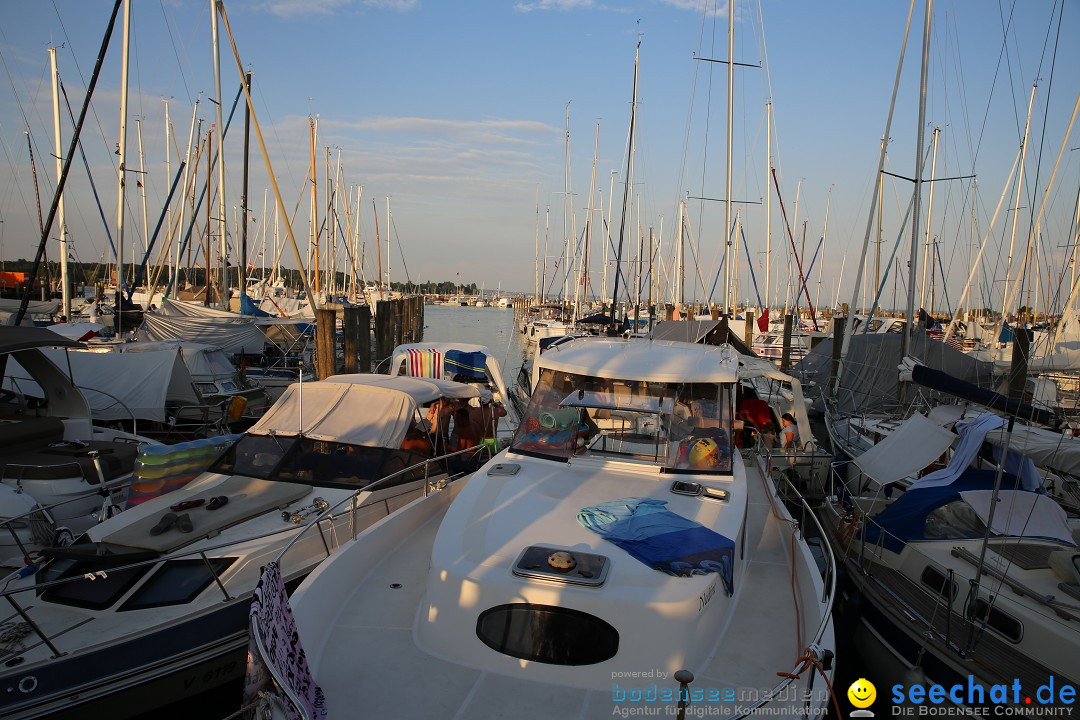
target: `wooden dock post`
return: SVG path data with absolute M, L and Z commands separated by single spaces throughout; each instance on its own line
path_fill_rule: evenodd
M 392 309 L 393 305 L 392 301 L 381 300 L 376 303 L 375 326 L 375 354 L 374 361 L 377 366 L 381 361 L 390 357 L 394 346 Z
M 317 379 L 322 380 L 336 373 L 336 311 L 332 309 L 320 308 L 315 310 L 316 324 L 316 348 L 315 367 Z
M 744 314 L 745 321 L 744 334 L 744 341 L 747 347 L 752 348 L 753 342 L 755 311 L 748 308 Z
M 1008 378 L 1008 399 L 1023 402 L 1026 389 L 1026 381 L 1028 373 L 1028 366 L 1030 346 L 1032 331 L 1026 328 L 1012 328 L 1013 338 L 1011 362 Z
M 362 328 L 360 324 L 360 307 L 350 306 L 343 309 L 343 361 L 345 373 L 358 373 L 358 350 L 363 334 L 369 332 L 369 328 Z M 362 340 L 367 341 L 366 336 Z
M 364 373 L 370 373 L 372 368 L 372 350 L 371 339 L 372 331 L 371 324 L 372 318 L 370 305 L 365 305 L 357 308 L 358 322 L 358 336 L 357 334 L 359 360 L 358 371 Z

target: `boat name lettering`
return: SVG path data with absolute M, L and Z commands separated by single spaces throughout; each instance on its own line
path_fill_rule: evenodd
M 708 589 L 708 590 L 699 597 L 699 612 L 701 612 L 712 599 L 716 590 L 716 583 L 714 582 Z
M 211 669 L 204 672 L 201 678 L 196 674 L 184 680 L 184 689 L 188 690 L 197 684 L 207 684 L 219 679 L 231 676 L 237 669 L 239 664 L 237 660 L 233 660 Z

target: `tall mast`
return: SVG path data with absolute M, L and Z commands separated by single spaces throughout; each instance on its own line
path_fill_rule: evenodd
M 117 336 L 122 335 L 122 313 L 123 267 L 125 198 L 126 126 L 128 91 L 128 76 L 131 8 L 131 0 L 124 0 L 121 75 L 120 122 L 120 131 L 117 152 L 119 156 L 117 216 L 117 243 L 116 308 L 115 323 Z
M 242 221 L 241 225 L 240 278 L 247 278 L 248 256 L 249 170 L 250 120 L 250 111 L 245 102 L 244 127 L 241 210 Z M 248 71 L 245 75 L 245 84 L 250 94 L 252 73 Z M 247 281 L 242 279 L 240 288 L 241 292 L 245 292 L 247 288 Z
M 229 310 L 229 281 L 227 269 L 227 233 L 225 191 L 225 175 L 224 126 L 222 112 L 222 99 L 221 87 L 217 5 L 220 0 L 211 0 L 212 32 L 212 47 L 214 71 L 215 94 L 218 100 L 215 105 L 218 145 L 217 175 L 218 179 L 218 227 L 220 235 L 221 291 L 221 308 Z M 209 257 L 207 257 L 208 269 L 209 274 Z
M 731 288 L 732 264 L 732 244 L 730 236 L 731 228 L 732 182 L 733 108 L 734 52 L 734 1 L 728 0 L 728 38 L 726 135 L 727 139 L 726 160 L 725 216 L 723 230 L 725 241 L 725 257 L 724 314 L 728 314 L 731 305 L 729 304 Z
M 58 200 L 57 221 L 59 230 L 62 312 L 65 319 L 71 322 L 71 300 L 69 287 L 68 266 L 68 248 L 65 221 L 65 208 L 62 192 Z M 49 52 L 52 77 L 54 139 L 57 179 L 58 187 L 62 176 L 63 162 L 60 128 L 59 99 L 59 79 L 56 55 L 56 48 L 50 47 Z
M 173 135 L 169 111 L 169 99 L 163 99 L 164 105 L 165 141 L 165 169 L 166 177 L 171 177 L 171 160 L 170 141 Z M 172 204 L 170 203 L 167 209 L 167 215 L 166 226 L 168 229 L 167 234 L 167 243 L 172 241 L 168 236 L 173 226 L 172 221 Z M 167 288 L 174 280 L 173 273 L 175 268 L 170 268 L 169 276 L 170 282 L 165 284 Z M 181 202 L 187 188 L 183 185 L 180 192 Z M 169 266 L 170 252 L 165 255 L 165 263 Z
M 310 172 L 312 185 L 311 198 L 311 217 L 310 221 L 311 227 L 310 234 L 313 251 L 313 269 L 314 285 L 313 292 L 317 295 L 321 293 L 319 253 L 319 237 L 317 191 L 317 175 L 315 155 L 316 147 L 316 129 L 315 120 L 309 116 L 310 147 Z
M 903 333 L 901 357 L 907 356 L 916 326 L 914 314 L 916 268 L 918 259 L 918 238 L 920 231 L 919 215 L 922 184 L 924 132 L 925 123 L 930 37 L 930 28 L 933 0 L 926 0 L 925 7 L 923 42 L 916 148 L 916 162 L 915 166 L 912 214 L 912 227 L 907 304 L 906 306 L 907 332 Z
M 539 192 L 539 185 L 537 185 L 535 192 L 535 237 L 534 241 L 535 249 L 534 274 L 534 301 L 539 302 L 540 292 L 540 280 L 539 276 L 540 260 L 539 227 L 539 204 L 538 200 Z
M 641 42 L 639 37 L 636 45 L 634 66 L 632 100 L 627 160 L 627 168 L 622 206 L 618 246 L 615 261 L 615 275 L 613 286 L 611 313 L 613 327 L 616 319 L 619 276 L 620 278 L 622 253 L 625 237 L 626 216 L 634 156 L 636 113 L 639 59 Z
M 771 155 L 772 109 L 771 101 L 766 104 L 767 114 L 767 158 L 766 163 L 767 167 L 766 180 L 766 260 L 765 264 L 766 282 L 765 316 L 768 317 L 768 310 L 771 306 L 772 302 L 771 267 L 771 195 L 770 178 L 772 166 Z
M 938 144 L 940 133 L 940 128 L 935 126 L 932 135 L 933 155 L 932 153 L 930 186 L 928 196 L 924 242 L 924 261 L 920 286 L 920 307 L 927 307 L 925 302 L 927 287 L 927 273 L 930 268 L 933 253 L 931 247 L 932 214 L 934 195 L 934 183 L 936 176 L 936 171 Z M 933 303 L 931 301 L 931 314 Z M 933 282 L 931 271 L 931 283 Z

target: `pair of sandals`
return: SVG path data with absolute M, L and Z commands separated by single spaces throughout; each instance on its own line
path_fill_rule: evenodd
M 175 526 L 181 532 L 188 533 L 193 530 L 193 524 L 189 515 L 185 513 L 179 515 L 175 513 L 169 512 L 162 516 L 158 523 L 150 529 L 150 534 L 155 536 L 163 533 Z
M 198 498 L 183 501 L 170 506 L 170 509 L 174 511 L 180 511 L 202 506 L 206 502 L 206 498 Z M 216 510 L 228 503 L 229 499 L 227 496 L 216 496 L 209 499 L 207 506 L 207 510 Z
M 160 520 L 150 530 L 150 534 L 154 536 L 162 534 L 175 526 L 180 532 L 187 533 L 192 532 L 193 524 L 190 516 L 186 513 L 169 512 L 162 516 Z M 227 496 L 214 496 L 207 504 L 205 498 L 186 500 L 170 506 L 170 510 L 179 511 L 200 507 L 205 503 L 208 510 L 216 510 L 228 503 L 229 499 Z

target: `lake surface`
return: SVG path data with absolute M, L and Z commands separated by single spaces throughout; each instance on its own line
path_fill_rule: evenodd
M 424 311 L 424 341 L 445 342 L 454 341 L 486 345 L 498 361 L 506 384 L 510 387 L 525 359 L 524 336 L 515 323 L 515 313 L 511 308 L 469 307 L 442 305 L 426 305 Z

